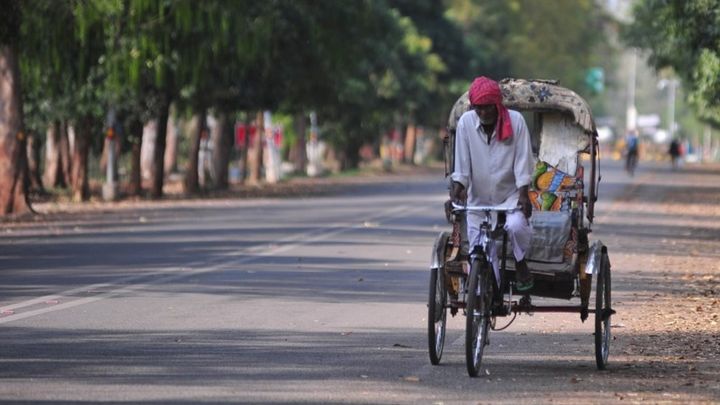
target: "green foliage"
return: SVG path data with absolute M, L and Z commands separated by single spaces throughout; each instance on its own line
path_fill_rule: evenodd
M 690 102 L 697 107 L 703 117 L 714 120 L 717 125 L 720 125 L 720 56 L 718 52 L 714 52 L 708 49 L 703 49 L 698 58 L 698 63 L 692 74 L 694 81 L 693 91 L 689 96 Z
M 482 75 L 499 79 L 510 76 L 514 77 L 556 79 L 563 85 L 583 93 L 585 73 L 588 68 L 596 66 L 600 57 L 595 50 L 602 40 L 602 14 L 596 2 L 591 0 L 567 0 L 545 1 L 521 0 L 452 0 L 450 13 L 465 30 L 472 56 L 473 77 Z
M 39 0 L 21 3 L 22 19 L 19 41 L 20 66 L 22 75 L 27 128 L 42 134 L 50 122 L 57 120 L 76 121 L 82 118 L 89 118 L 94 132 L 99 135 L 91 140 L 96 148 L 100 147 L 102 137 L 100 125 L 106 112 L 105 101 L 108 96 L 104 83 L 106 72 L 103 62 L 106 52 L 104 40 L 106 27 L 103 23 L 89 17 L 98 13 L 105 3 L 99 2 Z
M 593 51 L 599 42 L 597 5 L 591 0 L 561 0 L 554 2 L 487 0 L 233 0 L 37 0 L 20 3 L 23 14 L 20 39 L 22 73 L 29 79 L 26 89 L 28 118 L 38 129 L 53 119 L 71 119 L 85 113 L 100 119 L 109 107 L 116 109 L 126 125 L 152 119 L 172 101 L 183 114 L 210 109 L 223 113 L 269 109 L 289 115 L 317 110 L 325 139 L 338 148 L 351 166 L 357 162 L 358 147 L 366 142 L 377 143 L 382 133 L 409 123 L 433 127 L 444 126 L 449 108 L 474 77 L 481 74 L 497 78 L 512 76 L 558 78 L 568 87 L 583 88 L 585 69 L 601 65 Z M 711 76 L 705 75 L 708 89 L 714 85 Z
M 19 38 L 21 15 L 20 0 L 4 0 L 0 5 L 0 45 L 9 45 L 16 46 Z
M 635 21 L 624 29 L 624 38 L 630 45 L 650 50 L 649 62 L 657 69 L 670 67 L 683 79 L 684 87 L 689 90 L 688 99 L 695 107 L 701 117 L 717 126 L 720 126 L 720 45 L 720 2 L 709 0 L 645 0 L 637 3 L 633 11 Z

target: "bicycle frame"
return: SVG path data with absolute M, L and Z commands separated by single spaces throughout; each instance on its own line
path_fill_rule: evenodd
M 480 224 L 478 238 L 476 244 L 470 247 L 470 255 L 471 261 L 477 259 L 480 255 L 484 255 L 488 263 L 490 263 L 493 269 L 495 282 L 494 289 L 499 294 L 494 294 L 495 297 L 502 297 L 505 291 L 509 291 L 510 295 L 509 303 L 512 296 L 512 289 L 507 283 L 503 274 L 506 268 L 506 261 L 507 235 L 505 231 L 502 227 L 498 227 L 498 216 L 492 214 L 507 213 L 514 211 L 517 208 L 511 208 L 496 206 L 474 206 L 460 205 L 453 203 L 453 209 L 454 213 L 467 212 L 480 212 L 485 215 Z M 495 244 L 495 238 L 501 234 L 503 238 L 502 247 L 501 262 L 498 263 L 497 252 Z

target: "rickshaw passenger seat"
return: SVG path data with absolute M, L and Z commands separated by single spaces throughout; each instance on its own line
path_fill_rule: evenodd
M 527 257 L 528 262 L 549 263 L 564 263 L 570 258 L 567 251 L 568 242 L 571 236 L 572 223 L 571 206 L 577 192 L 581 192 L 583 168 L 579 165 L 575 166 L 573 173 L 578 173 L 579 177 L 573 176 L 559 170 L 554 166 L 540 159 L 536 165 L 531 186 L 530 197 L 534 207 L 531 223 L 533 227 L 533 233 L 530 251 Z
M 531 261 L 550 263 L 562 263 L 566 260 L 565 247 L 571 233 L 571 217 L 570 212 L 564 211 L 535 211 L 531 218 L 531 223 L 533 227 L 533 235 L 531 241 L 531 247 L 527 259 Z

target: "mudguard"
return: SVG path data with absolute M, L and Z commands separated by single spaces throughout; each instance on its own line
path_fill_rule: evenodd
M 584 270 L 586 275 L 592 275 L 600 271 L 601 262 L 602 256 L 607 250 L 604 244 L 600 241 L 594 241 L 589 249 L 587 263 Z
M 433 247 L 431 259 L 430 269 L 438 269 L 443 266 L 445 259 L 445 249 L 447 244 L 450 237 L 450 232 L 444 231 L 439 234 L 435 240 Z

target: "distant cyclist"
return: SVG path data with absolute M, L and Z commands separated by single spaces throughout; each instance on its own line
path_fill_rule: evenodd
M 634 172 L 637 165 L 638 159 L 639 142 L 638 133 L 636 129 L 631 129 L 628 133 L 626 141 L 626 159 L 625 166 L 627 171 L 631 176 L 634 175 Z
M 676 138 L 671 141 L 668 152 L 669 156 L 670 155 L 672 167 L 673 170 L 676 170 L 678 166 L 678 162 L 682 154 L 680 142 Z

